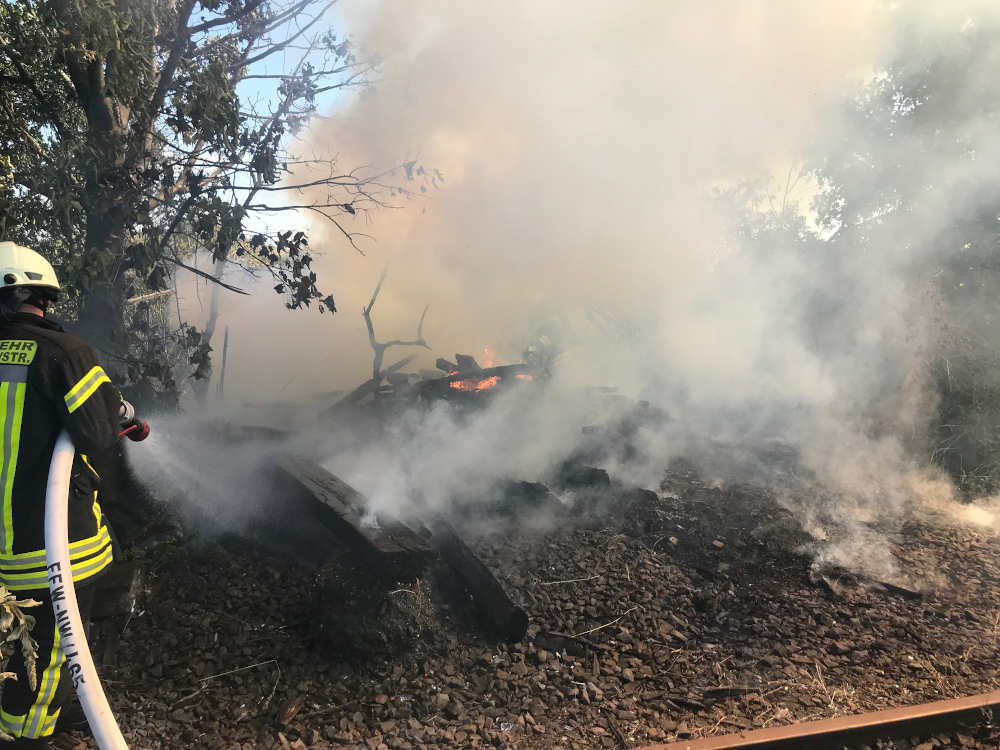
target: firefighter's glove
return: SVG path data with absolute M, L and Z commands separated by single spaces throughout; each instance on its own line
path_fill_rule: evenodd
M 124 427 L 133 421 L 135 417 L 135 410 L 132 404 L 122 398 L 119 411 L 119 423 Z

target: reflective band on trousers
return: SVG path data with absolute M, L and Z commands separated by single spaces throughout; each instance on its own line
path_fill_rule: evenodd
M 27 720 L 27 715 L 16 716 L 0 710 L 0 725 L 6 733 L 14 737 L 27 736 L 23 734 Z M 56 709 L 50 714 L 47 712 L 42 724 L 42 728 L 39 737 L 45 737 L 53 734 L 61 709 Z
M 111 382 L 107 375 L 99 365 L 95 365 L 92 369 L 77 382 L 64 397 L 68 412 L 72 413 L 85 403 L 101 384 Z
M 43 670 L 34 702 L 25 715 L 16 715 L 0 710 L 0 726 L 11 736 L 35 739 L 53 734 L 60 711 L 60 707 L 49 713 L 49 709 L 57 691 L 62 667 L 66 659 L 60 648 L 61 634 L 57 623 L 54 627 L 53 644 Z
M 66 658 L 60 649 L 61 635 L 56 623 L 53 643 L 48 663 L 43 673 L 35 701 L 29 709 L 25 719 L 25 723 L 22 736 L 28 738 L 37 738 L 43 735 L 48 714 L 48 708 L 55 696 L 59 681 L 61 669 Z

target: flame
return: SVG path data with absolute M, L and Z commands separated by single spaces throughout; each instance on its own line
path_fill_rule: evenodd
M 470 372 L 470 377 L 450 382 L 449 387 L 453 389 L 468 392 L 479 392 L 488 390 L 497 386 L 502 378 L 498 375 L 477 378 Z M 482 369 L 487 370 L 498 366 L 496 353 L 492 348 L 487 346 L 483 350 L 480 360 Z M 527 381 L 534 380 L 534 375 L 522 373 L 515 376 L 518 380 Z M 457 368 L 447 373 L 447 377 L 462 374 Z
M 492 376 L 492 377 L 476 380 L 473 379 L 454 381 L 448 384 L 453 389 L 472 392 L 487 390 L 496 386 L 500 381 L 500 376 Z
M 491 347 L 487 346 L 483 350 L 482 361 L 481 368 L 488 369 L 497 366 L 497 359 L 495 351 Z

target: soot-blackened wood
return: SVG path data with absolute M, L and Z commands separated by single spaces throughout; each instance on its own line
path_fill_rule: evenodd
M 433 551 L 428 543 L 405 525 L 387 516 L 379 516 L 378 526 L 362 522 L 369 504 L 363 495 L 338 477 L 311 461 L 287 456 L 276 463 L 276 471 L 282 484 L 294 489 L 291 500 L 296 501 L 298 507 L 322 524 L 372 569 L 373 574 L 387 581 L 410 581 L 419 577 L 433 556 Z
M 608 472 L 604 469 L 598 468 L 574 461 L 569 459 L 561 465 L 555 475 L 555 483 L 563 489 L 570 490 L 592 489 L 605 490 L 610 487 L 611 481 Z
M 517 642 L 523 639 L 527 631 L 528 617 L 524 610 L 512 602 L 497 579 L 461 539 L 449 523 L 437 518 L 429 524 L 433 534 L 431 541 L 443 560 L 461 580 L 478 608 L 485 626 L 496 636 L 508 642 Z
M 382 369 L 379 377 L 367 380 L 330 407 L 321 416 L 326 419 L 340 416 L 357 406 L 368 396 L 378 392 L 382 383 L 383 379 L 393 375 L 412 361 L 417 356 L 413 355 L 403 358 L 390 366 Z
M 478 374 L 482 369 L 473 356 L 457 354 L 455 356 L 458 371 L 463 374 Z
M 440 370 L 446 373 L 451 373 L 458 370 L 458 365 L 443 358 L 438 358 L 435 363 L 435 366 Z
M 457 501 L 457 511 L 465 516 L 482 517 L 502 517 L 522 520 L 545 517 L 555 519 L 562 515 L 565 508 L 545 484 L 541 483 L 511 480 L 499 480 L 483 495 L 468 499 L 464 502 Z

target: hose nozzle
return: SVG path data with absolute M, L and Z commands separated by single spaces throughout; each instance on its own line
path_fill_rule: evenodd
M 145 440 L 149 436 L 150 428 L 147 422 L 138 418 L 135 414 L 135 409 L 131 403 L 122 399 L 119 413 L 121 430 L 118 437 L 127 437 L 131 440 L 137 442 Z
M 149 425 L 145 420 L 135 419 L 127 425 L 122 425 L 123 428 L 119 434 L 119 438 L 123 437 L 127 437 L 131 440 L 137 442 L 145 440 L 150 435 L 150 429 Z

